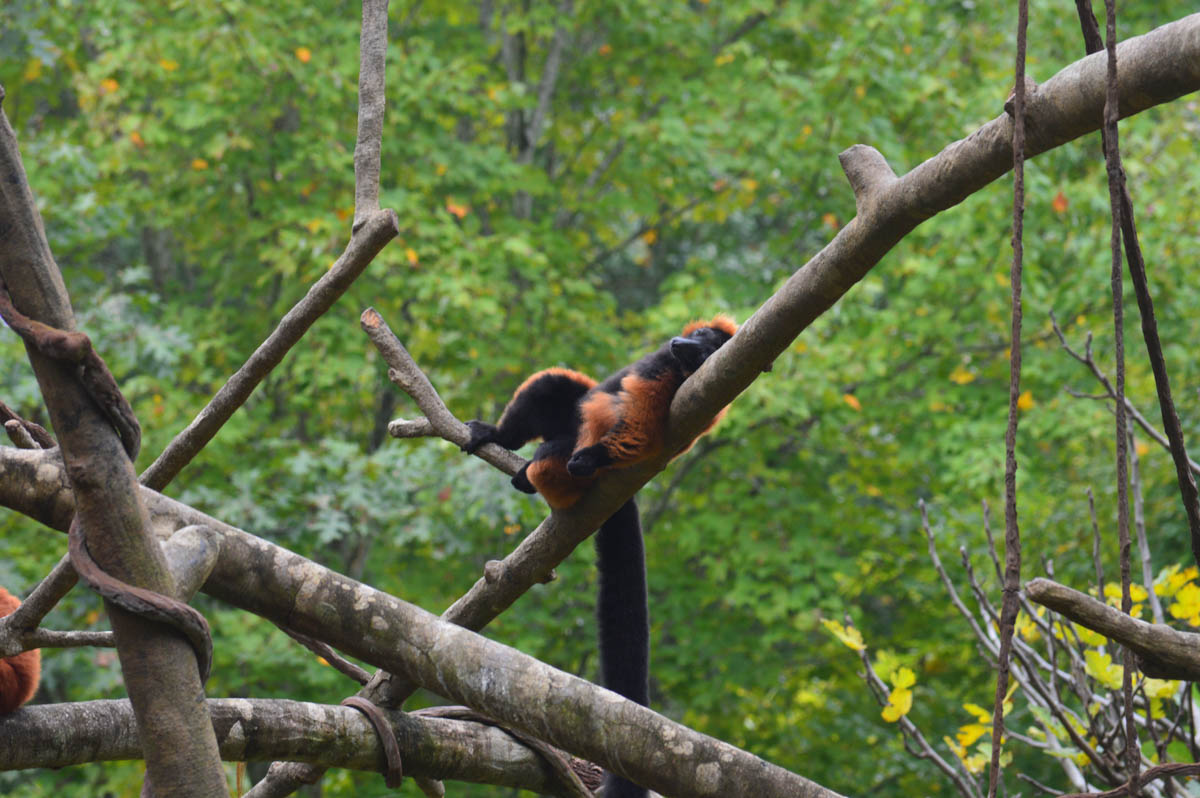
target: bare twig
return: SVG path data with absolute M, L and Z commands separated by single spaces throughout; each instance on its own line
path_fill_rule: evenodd
M 1099 595 L 1103 595 L 1104 585 L 1104 575 L 1101 554 L 1101 537 L 1095 507 L 1094 495 L 1090 485 L 1087 489 L 1088 505 L 1092 531 L 1092 553 L 1093 563 L 1096 575 L 1096 588 Z
M 1012 219 L 1011 316 L 1010 371 L 1008 417 L 1005 439 L 1005 567 L 999 630 L 998 674 L 994 699 L 992 745 L 988 797 L 995 798 L 1000 784 L 1000 759 L 1004 733 L 1003 705 L 1007 694 L 1013 634 L 1019 607 L 1021 548 L 1017 511 L 1016 477 L 1017 465 L 1015 450 L 1019 413 L 1021 350 L 1024 181 L 1026 93 L 1032 87 L 1027 85 L 1025 71 L 1028 0 L 1019 0 L 1016 50 L 1012 149 L 1014 178 Z
M 1130 780 L 1129 784 L 1104 792 L 1063 794 L 1060 798 L 1118 798 L 1122 795 L 1137 795 L 1137 790 L 1156 780 L 1181 776 L 1194 776 L 1200 774 L 1200 764 L 1182 763 L 1169 763 L 1150 768 L 1139 775 L 1135 774 Z
M 1148 594 L 1148 599 L 1154 623 L 1164 623 L 1164 614 L 1162 605 L 1155 588 L 1150 548 L 1147 540 L 1142 483 L 1140 472 L 1140 459 L 1132 426 L 1129 425 L 1129 444 L 1131 485 L 1133 497 L 1134 522 L 1142 568 L 1142 577 L 1143 585 Z
M 1114 230 L 1113 235 L 1114 261 L 1119 261 L 1120 241 L 1124 240 L 1125 253 L 1140 312 L 1143 336 L 1154 376 L 1164 428 L 1175 467 L 1182 501 L 1189 524 L 1194 559 L 1200 566 L 1200 500 L 1191 470 L 1178 415 L 1172 397 L 1168 374 L 1158 332 L 1146 269 L 1137 234 L 1131 197 L 1126 183 L 1119 152 L 1117 123 L 1118 113 L 1117 58 L 1114 3 L 1106 0 L 1106 24 L 1107 46 L 1101 44 L 1098 26 L 1088 0 L 1075 0 L 1087 52 L 1094 53 L 1104 49 L 1108 51 L 1108 83 L 1105 123 L 1102 129 L 1102 140 L 1108 173 Z
M 1115 400 L 1115 390 L 1108 378 L 1095 361 L 1091 349 L 1091 334 L 1087 336 L 1085 351 L 1082 355 L 1070 346 L 1056 320 L 1053 311 L 1050 315 L 1053 329 L 1065 351 L 1076 360 L 1089 368 L 1093 375 L 1106 391 L 1104 395 L 1092 395 L 1082 394 L 1068 389 L 1068 393 L 1079 398 L 1102 400 Z M 1157 430 L 1126 396 L 1126 407 L 1133 420 L 1157 443 L 1163 448 L 1170 451 L 1170 443 L 1166 436 Z M 1200 464 L 1189 458 L 1186 463 L 1192 474 L 1200 474 Z
M 5 428 L 14 444 L 19 447 L 28 449 L 39 448 L 48 449 L 57 445 L 46 429 L 36 423 L 23 418 L 4 403 L 0 401 L 0 419 L 4 419 Z
M 115 640 L 112 631 L 63 631 L 42 629 L 38 628 L 24 635 L 22 639 L 25 649 L 44 648 L 105 647 L 115 647 Z
M 366 685 L 371 679 L 371 674 L 367 671 L 338 654 L 331 646 L 310 636 L 299 633 L 284 626 L 278 626 L 282 631 L 322 659 L 339 672 L 362 685 Z
M 1107 36 L 1107 73 L 1102 135 L 1108 178 L 1112 223 L 1111 248 L 1111 280 L 1113 304 L 1115 375 L 1116 458 L 1119 552 L 1122 593 L 1122 612 L 1129 614 L 1131 610 L 1131 542 L 1129 526 L 1128 469 L 1128 432 L 1125 383 L 1123 272 L 1121 253 L 1124 177 L 1119 154 L 1118 132 L 1119 104 L 1114 0 L 1105 0 Z M 1129 798 L 1134 798 L 1140 761 L 1133 705 L 1133 651 L 1127 646 L 1123 653 L 1124 663 L 1122 685 L 1126 722 L 1126 762 Z M 1186 468 L 1181 466 L 1181 481 L 1185 479 L 1191 486 L 1191 493 L 1184 492 L 1184 502 L 1191 527 L 1194 558 L 1200 564 L 1200 508 L 1196 504 L 1196 489 Z M 1090 2 L 1077 0 L 1078 13 L 1085 30 L 1092 19 Z M 1148 309 L 1143 306 L 1143 317 Z
M 907 740 L 911 740 L 918 748 L 909 750 L 913 756 L 930 761 L 951 780 L 964 798 L 979 798 L 983 795 L 978 786 L 970 776 L 960 772 L 961 765 L 955 757 L 958 768 L 946 761 L 929 743 L 916 725 L 906 715 L 900 717 L 897 723 Z M 880 706 L 886 706 L 890 691 L 874 670 L 865 647 L 857 651 L 864 668 L 863 676 Z M 851 625 L 847 616 L 847 625 Z
M 389 378 L 410 395 L 424 414 L 430 430 L 437 435 L 459 446 L 465 445 L 470 437 L 468 428 L 452 414 L 426 376 L 377 311 L 369 307 L 361 314 L 360 324 L 389 366 Z M 476 452 L 477 456 L 510 475 L 515 475 L 526 462 L 522 457 L 496 444 L 485 444 Z M 396 434 L 426 430 L 425 424 L 419 421 L 389 424 L 389 433 L 402 437 L 418 437 L 412 434 Z

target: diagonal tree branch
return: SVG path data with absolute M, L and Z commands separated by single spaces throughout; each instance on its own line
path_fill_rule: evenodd
M 266 375 L 276 366 L 319 317 L 324 314 L 371 262 L 378 253 L 399 231 L 398 218 L 393 210 L 375 211 L 363 221 L 340 258 L 310 289 L 304 298 L 286 314 L 275 329 L 187 427 L 179 433 L 140 477 L 143 484 L 161 490 L 194 458 L 247 399 Z

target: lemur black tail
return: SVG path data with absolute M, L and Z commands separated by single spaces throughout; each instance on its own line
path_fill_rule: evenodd
M 639 515 L 635 501 L 631 498 L 603 524 L 595 536 L 599 587 L 597 601 L 597 613 L 601 674 L 605 687 L 643 706 L 649 705 L 649 628 L 645 558 Z M 647 798 L 647 790 L 609 772 L 605 782 L 605 798 Z

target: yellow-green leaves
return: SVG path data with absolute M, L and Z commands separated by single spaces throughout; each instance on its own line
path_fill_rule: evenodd
M 912 693 L 911 689 L 915 684 L 915 674 L 910 668 L 902 667 L 895 671 L 891 679 L 893 688 L 889 696 L 887 704 L 882 711 L 882 717 L 887 721 L 893 723 L 908 713 L 912 705 Z
M 1094 650 L 1084 651 L 1085 667 L 1086 673 L 1102 685 L 1111 689 L 1121 688 L 1124 670 L 1122 666 L 1113 664 L 1111 654 Z
M 828 619 L 823 619 L 822 624 L 839 640 L 848 647 L 856 651 L 861 651 L 865 650 L 866 646 L 859 631 L 855 627 L 851 626 L 847 627 L 836 621 Z

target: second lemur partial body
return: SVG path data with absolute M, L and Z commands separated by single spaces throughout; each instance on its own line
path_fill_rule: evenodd
M 526 493 L 540 493 L 552 508 L 563 509 L 572 506 L 592 485 L 598 473 L 648 460 L 661 454 L 666 443 L 666 426 L 672 399 L 684 380 L 736 333 L 737 324 L 730 318 L 721 314 L 710 321 L 693 322 L 663 346 L 599 383 L 581 372 L 555 367 L 534 373 L 518 387 L 496 426 L 476 420 L 467 423 L 472 435 L 463 450 L 472 453 L 488 442 L 516 449 L 533 439 L 542 438 L 531 460 L 512 479 L 513 486 Z M 649 628 L 643 543 L 636 503 L 631 499 L 601 526 L 596 536 L 599 589 L 597 611 L 601 673 L 606 687 L 642 705 L 649 705 Z M 606 798 L 642 798 L 646 790 L 610 773 L 606 782 Z M 723 415 L 724 409 L 699 434 L 705 434 Z M 690 448 L 695 438 L 672 455 L 677 456 Z

